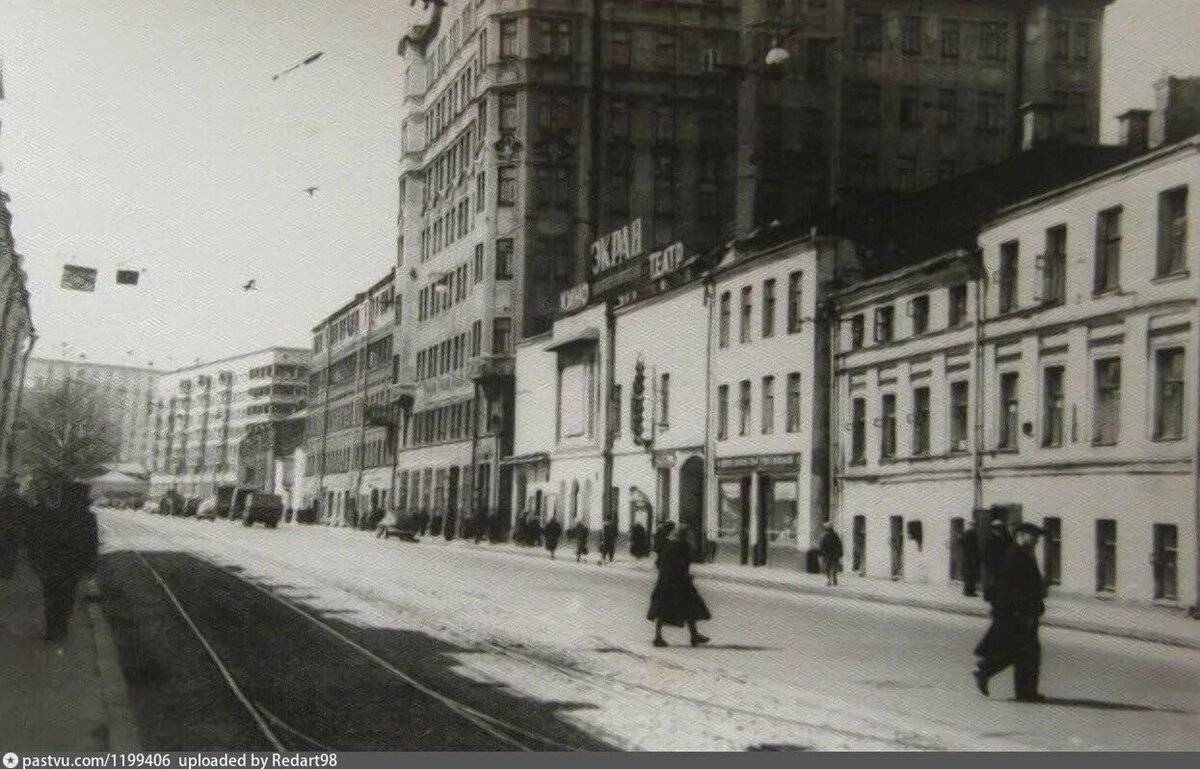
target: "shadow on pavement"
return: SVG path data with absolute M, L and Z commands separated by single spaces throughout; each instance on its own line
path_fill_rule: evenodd
M 1196 715 L 1193 711 L 1173 708 L 1152 706 L 1129 703 L 1114 702 L 1084 698 L 1072 698 L 1052 697 L 1048 696 L 1042 704 L 1047 705 L 1093 709 L 1097 710 L 1116 711 L 1153 712 L 1182 715 Z
M 359 751 L 495 751 L 515 748 L 478 725 L 479 718 L 454 708 L 456 702 L 486 716 L 494 728 L 531 749 L 617 750 L 568 720 L 567 713 L 594 707 L 585 703 L 540 700 L 523 695 L 468 670 L 455 658 L 469 650 L 419 631 L 362 625 L 336 615 L 361 615 L 351 609 L 326 610 L 286 595 L 288 601 L 429 689 L 453 701 L 450 706 L 422 692 L 349 644 L 229 573 L 187 552 L 143 552 L 198 626 L 246 697 L 268 713 L 282 742 L 290 749 L 310 750 L 315 747 Z M 210 658 L 151 575 L 131 551 L 117 551 L 102 555 L 99 572 L 104 594 L 103 607 L 114 632 L 143 747 L 148 750 L 242 750 L 271 749 Z

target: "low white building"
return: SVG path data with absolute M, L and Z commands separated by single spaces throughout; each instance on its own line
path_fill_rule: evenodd
M 1197 386 L 1200 276 L 1196 180 L 1200 178 L 1199 137 L 1146 154 L 1001 210 L 979 235 L 980 254 L 953 253 L 858 287 L 838 297 L 842 322 L 836 336 L 839 520 L 853 566 L 869 576 L 945 583 L 960 578 L 961 532 L 973 515 L 1036 522 L 1048 531 L 1040 547 L 1043 570 L 1059 591 L 1177 605 L 1195 604 L 1198 478 L 1197 416 L 1200 410 Z

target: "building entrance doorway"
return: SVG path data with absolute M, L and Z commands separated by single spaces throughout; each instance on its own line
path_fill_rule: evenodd
M 444 535 L 447 540 L 453 539 L 457 532 L 459 514 L 460 467 L 453 466 L 448 469 L 447 478 L 446 503 L 446 516 L 444 524 Z
M 706 538 L 704 500 L 705 477 L 704 462 L 700 457 L 692 456 L 681 466 L 679 478 L 679 505 L 680 521 L 688 526 L 693 559 L 699 561 L 704 561 Z

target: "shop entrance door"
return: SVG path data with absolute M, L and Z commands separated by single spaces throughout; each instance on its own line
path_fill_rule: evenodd
M 767 525 L 768 517 L 774 501 L 772 481 L 768 476 L 760 475 L 759 480 L 757 506 L 755 521 L 756 534 L 755 557 L 754 565 L 759 566 L 766 565 L 768 549 L 767 534 Z
M 750 562 L 750 518 L 752 481 L 749 476 L 743 476 L 740 483 L 740 498 L 741 509 L 740 532 L 740 562 L 743 566 Z
M 680 520 L 689 527 L 693 559 L 703 562 L 704 556 L 704 546 L 706 539 L 704 505 L 704 461 L 699 457 L 692 456 L 681 466 L 679 480 L 679 502 Z
M 444 524 L 445 539 L 453 539 L 457 533 L 457 526 L 459 507 L 460 468 L 456 465 L 449 468 L 447 479 L 446 504 L 446 518 Z

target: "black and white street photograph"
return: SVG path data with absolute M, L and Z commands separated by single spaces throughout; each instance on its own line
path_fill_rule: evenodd
M 0 753 L 4 769 L 62 765 L 138 769 L 283 766 L 355 769 L 355 754 L 576 752 L 1173 753 L 1200 752 L 1200 1 L 1173 0 L 0 0 Z

